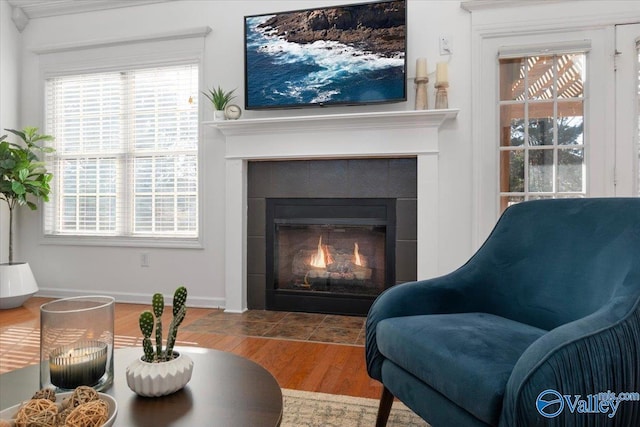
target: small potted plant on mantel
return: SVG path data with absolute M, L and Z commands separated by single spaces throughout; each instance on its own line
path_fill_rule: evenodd
M 183 286 L 179 286 L 174 293 L 172 310 L 173 318 L 169 326 L 166 343 L 166 347 L 163 348 L 163 340 L 162 317 L 164 310 L 164 296 L 160 293 L 153 294 L 152 305 L 153 311 L 146 310 L 141 313 L 139 320 L 140 328 L 143 335 L 143 354 L 140 358 L 133 361 L 126 369 L 127 384 L 132 391 L 141 396 L 154 397 L 168 395 L 181 389 L 190 381 L 193 368 L 193 362 L 189 357 L 174 350 L 178 328 L 184 319 L 186 312 L 187 289 Z M 155 349 L 151 338 L 155 327 Z
M 235 98 L 233 94 L 235 91 L 235 89 L 227 92 L 223 90 L 219 85 L 216 89 L 210 89 L 208 93 L 203 91 L 202 93 L 210 100 L 214 108 L 214 120 L 225 120 L 224 112 L 225 108 L 229 102 Z
M 38 286 L 27 262 L 14 262 L 13 251 L 13 223 L 15 209 L 20 206 L 27 206 L 32 210 L 37 209 L 37 200 L 47 201 L 50 190 L 50 182 L 53 175 L 46 170 L 45 163 L 39 159 L 39 153 L 53 152 L 53 148 L 40 145 L 45 142 L 53 140 L 53 136 L 38 134 L 38 127 L 26 127 L 22 130 L 4 129 L 22 138 L 23 145 L 6 142 L 7 135 L 0 136 L 0 200 L 4 200 L 7 204 L 9 213 L 8 236 L 8 263 L 0 263 L 0 309 L 19 307 L 31 296 L 38 291 Z

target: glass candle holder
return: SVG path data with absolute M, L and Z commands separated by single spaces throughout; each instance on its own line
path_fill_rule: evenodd
M 449 83 L 438 83 L 435 85 L 436 89 L 436 94 L 435 109 L 448 109 L 448 91 Z
M 114 316 L 115 299 L 107 296 L 83 296 L 55 300 L 40 306 L 40 388 L 50 388 L 59 392 L 70 391 L 81 385 L 91 386 L 98 391 L 108 388 L 113 382 Z

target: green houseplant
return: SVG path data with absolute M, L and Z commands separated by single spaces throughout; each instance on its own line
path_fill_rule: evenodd
M 174 292 L 172 313 L 173 317 L 169 326 L 165 347 L 163 349 L 163 335 L 162 316 L 164 312 L 164 296 L 160 293 L 154 294 L 152 298 L 152 310 L 146 310 L 141 313 L 139 323 L 143 338 L 143 355 L 129 364 L 126 369 L 127 383 L 130 389 L 139 395 L 151 397 L 168 395 L 181 389 L 190 381 L 193 368 L 193 362 L 189 357 L 174 350 L 178 329 L 186 314 L 187 289 L 183 286 L 179 286 Z M 153 345 L 152 334 L 155 339 L 155 349 Z
M 218 88 L 210 89 L 208 93 L 203 91 L 202 93 L 210 100 L 214 108 L 215 112 L 214 114 L 220 114 L 223 118 L 224 110 L 228 103 L 236 97 L 233 94 L 236 89 L 229 91 L 224 91 L 220 86 L 216 87 Z
M 11 265 L 13 261 L 13 215 L 16 207 L 25 205 L 33 210 L 37 209 L 37 204 L 28 198 L 30 197 L 36 200 L 41 199 L 47 202 L 50 189 L 50 182 L 53 175 L 46 170 L 45 163 L 39 159 L 39 153 L 53 152 L 53 148 L 39 145 L 44 142 L 54 140 L 53 136 L 38 134 L 38 127 L 26 127 L 22 130 L 4 129 L 22 138 L 24 145 L 19 145 L 5 141 L 7 135 L 0 136 L 0 198 L 8 204 L 9 214 L 9 245 L 8 260 Z
M 15 209 L 19 206 L 27 205 L 32 211 L 36 209 L 38 200 L 48 201 L 52 174 L 47 172 L 44 162 L 39 158 L 39 154 L 53 151 L 53 148 L 42 145 L 44 142 L 53 140 L 53 136 L 38 134 L 36 127 L 27 127 L 22 130 L 5 129 L 9 132 L 20 137 L 24 144 L 15 144 L 6 140 L 7 135 L 0 136 L 0 199 L 7 203 L 9 213 L 8 240 L 8 263 L 0 263 L 0 309 L 8 309 L 21 306 L 25 301 L 38 291 L 38 286 L 28 262 L 14 262 L 13 227 Z

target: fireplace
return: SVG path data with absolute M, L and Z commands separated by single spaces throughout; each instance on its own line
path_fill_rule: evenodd
M 396 199 L 380 198 L 266 198 L 266 308 L 273 310 L 316 312 L 336 314 L 365 315 L 374 299 L 385 289 L 395 283 Z
M 265 309 L 265 197 L 393 197 L 397 199 L 396 283 L 429 278 L 442 273 L 439 268 L 440 239 L 439 234 L 440 207 L 439 160 L 440 128 L 454 129 L 458 109 L 441 110 L 425 110 L 366 112 L 343 114 L 316 114 L 305 116 L 297 115 L 205 122 L 211 131 L 210 137 L 224 146 L 225 153 L 224 278 L 225 297 L 220 303 L 226 312 L 241 313 L 249 309 Z M 381 159 L 390 159 L 388 173 L 379 174 L 368 167 L 358 169 L 354 176 L 368 178 L 351 181 L 351 166 L 327 174 L 323 189 L 308 190 L 307 182 L 320 171 L 312 166 L 325 161 L 347 164 L 366 160 L 376 162 Z M 293 173 L 285 173 L 276 165 L 295 162 L 309 165 L 305 168 L 294 168 Z M 414 161 L 413 167 L 390 167 L 410 158 Z M 411 184 L 404 183 L 400 176 L 412 174 Z

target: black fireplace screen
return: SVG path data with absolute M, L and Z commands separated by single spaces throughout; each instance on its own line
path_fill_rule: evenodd
M 342 314 L 365 314 L 374 298 L 394 283 L 395 269 L 395 199 L 267 199 L 267 308 L 300 311 L 311 311 Z
M 276 236 L 274 260 L 276 289 L 314 290 L 346 294 L 369 295 L 377 295 L 385 288 L 385 226 L 329 225 L 292 225 L 276 224 Z

